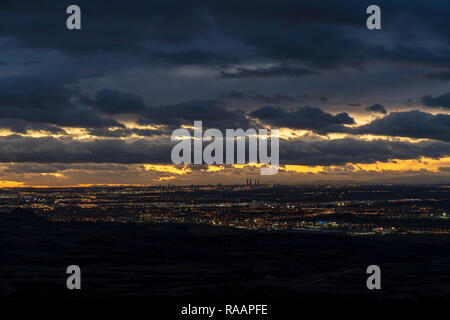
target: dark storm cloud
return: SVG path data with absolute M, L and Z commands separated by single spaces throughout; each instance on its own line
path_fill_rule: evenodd
M 39 64 L 39 61 L 37 60 L 22 61 L 20 62 L 8 61 L 0 60 L 0 66 L 27 66 Z
M 111 139 L 87 141 L 80 141 L 69 139 L 58 139 L 50 137 L 40 138 L 23 137 L 15 135 L 0 137 L 0 162 L 33 162 L 48 163 L 55 162 L 74 163 L 87 162 L 110 163 L 150 163 L 171 162 L 170 157 L 170 153 L 173 143 L 169 140 L 165 139 L 161 139 L 149 141 L 144 139 L 137 140 L 133 142 L 127 142 L 121 139 Z
M 237 71 L 231 72 L 226 72 L 222 71 L 220 74 L 220 77 L 225 78 L 262 78 L 285 77 L 300 77 L 319 74 L 315 71 L 307 68 L 294 67 L 284 66 L 273 66 L 275 67 L 263 68 L 252 69 L 242 68 L 238 68 Z
M 430 96 L 432 95 L 427 95 L 423 97 L 422 96 L 422 100 L 423 104 L 429 107 L 440 107 L 450 109 L 450 93 L 448 93 L 435 97 Z
M 229 93 L 221 95 L 220 98 L 225 99 L 246 99 L 264 103 L 273 103 L 277 104 L 284 103 L 289 103 L 297 101 L 298 99 L 297 97 L 290 95 L 276 93 L 272 95 L 263 94 L 259 93 L 249 94 L 237 91 L 230 91 Z
M 249 120 L 246 118 L 244 113 L 238 110 L 229 110 L 222 106 L 220 101 L 212 100 L 194 100 L 177 104 L 147 108 L 140 121 L 141 124 L 147 124 L 151 123 L 156 124 L 163 124 L 178 127 L 184 124 L 187 125 L 193 125 L 194 121 L 201 120 L 205 127 L 220 128 L 247 128 L 249 125 Z
M 265 123 L 278 127 L 286 127 L 296 129 L 306 129 L 321 133 L 336 132 L 345 132 L 349 130 L 343 125 L 350 124 L 355 124 L 354 120 L 346 113 L 341 113 L 334 115 L 325 112 L 320 109 L 307 106 L 303 107 L 299 107 L 288 111 L 280 107 L 275 107 L 267 106 L 252 112 L 249 115 L 260 120 Z
M 156 53 L 154 56 L 162 59 L 166 61 L 174 64 L 187 65 L 216 65 L 220 66 L 225 67 L 232 64 L 236 64 L 240 61 L 231 55 L 221 52 L 208 51 L 197 49 L 190 49 L 192 50 L 181 51 L 183 52 L 167 53 L 164 52 L 160 53 Z
M 261 93 L 246 93 L 234 90 L 233 90 L 225 94 L 220 95 L 219 98 L 227 100 L 242 99 L 269 104 L 279 104 L 288 103 L 309 101 L 314 100 L 318 100 L 321 102 L 326 102 L 328 98 L 324 96 L 310 95 L 305 93 L 298 95 L 291 95 L 279 93 L 275 93 L 270 95 Z
M 95 94 L 95 99 L 84 99 L 98 111 L 109 114 L 124 114 L 129 113 L 138 116 L 138 124 L 145 124 L 166 125 L 173 128 L 185 125 L 193 125 L 194 121 L 201 120 L 204 126 L 218 128 L 248 128 L 249 122 L 243 112 L 238 110 L 228 110 L 223 106 L 221 101 L 215 100 L 192 100 L 170 105 L 154 106 L 155 107 L 146 105 L 141 97 L 135 94 L 122 92 L 117 90 L 102 89 Z M 100 130 L 94 130 L 104 136 L 121 136 L 127 132 L 132 133 L 147 135 L 157 134 L 162 132 L 152 131 L 140 131 L 123 129 L 118 131 Z
M 241 128 L 248 128 L 249 122 L 242 111 L 228 110 L 218 100 L 194 100 L 172 105 L 157 106 L 153 107 L 146 105 L 142 97 L 136 94 L 104 88 L 89 96 L 77 89 L 69 88 L 64 84 L 58 85 L 51 81 L 47 83 L 39 81 L 39 77 L 29 79 L 25 77 L 14 78 L 0 80 L 0 84 L 5 84 L 0 89 L 0 118 L 11 119 L 16 122 L 3 122 L 5 128 L 10 128 L 16 132 L 23 133 L 30 129 L 44 130 L 57 133 L 55 126 L 84 127 L 92 134 L 107 137 L 123 137 L 133 134 L 148 136 L 164 133 L 159 130 L 133 129 L 127 129 L 110 116 L 125 114 L 132 114 L 136 116 L 141 124 L 147 124 L 166 125 L 172 127 L 179 127 L 183 125 L 193 125 L 194 120 L 202 120 L 205 126 L 220 128 L 234 127 Z M 106 129 L 112 127 L 119 127 L 122 129 L 113 131 Z M 22 89 L 20 83 L 30 83 Z
M 68 103 L 64 109 L 53 109 L 50 107 L 53 101 L 45 100 L 50 97 L 46 94 L 45 97 L 37 97 L 39 96 L 27 97 L 32 101 L 41 102 L 35 104 L 31 103 L 20 106 L 13 103 L 0 101 L 1 106 L 0 113 L 0 117 L 20 119 L 31 122 L 48 123 L 62 126 L 77 127 L 106 127 L 123 126 L 113 119 L 103 117 L 97 114 L 90 108 L 85 106 Z
M 233 90 L 225 94 L 220 95 L 220 98 L 225 99 L 243 99 L 247 98 L 247 95 L 245 93 Z
M 220 76 L 202 79 L 203 83 L 213 78 L 215 86 L 225 85 L 213 93 L 227 91 L 234 82 L 242 92 L 235 91 L 222 99 L 244 99 L 264 105 L 293 103 L 318 97 L 272 92 L 289 92 L 284 85 L 310 75 L 317 84 L 326 83 L 335 70 L 353 68 L 366 72 L 369 80 L 373 70 L 378 70 L 380 62 L 389 64 L 388 76 L 398 71 L 390 67 L 410 65 L 419 67 L 433 79 L 448 80 L 450 61 L 449 41 L 450 37 L 450 4 L 446 1 L 378 1 L 382 9 L 383 29 L 373 33 L 365 29 L 366 7 L 373 2 L 356 0 L 342 2 L 329 0 L 305 1 L 270 1 L 246 2 L 241 0 L 219 1 L 118 1 L 114 0 L 76 1 L 82 7 L 82 30 L 69 32 L 65 27 L 66 8 L 72 1 L 58 1 L 1 1 L 0 6 L 0 44 L 1 48 L 27 52 L 21 61 L 55 60 L 60 62 L 35 69 L 35 63 L 23 63 L 20 67 L 2 57 L 2 68 L 16 68 L 10 74 L 19 75 L 26 67 L 26 74 L 12 77 L 6 73 L 0 80 L 0 126 L 22 134 L 32 129 L 61 134 L 60 126 L 84 127 L 93 135 L 108 138 L 123 138 L 133 134 L 152 137 L 169 133 L 171 129 L 202 120 L 205 127 L 226 128 L 247 128 L 251 124 L 243 111 L 226 109 L 224 101 L 209 100 L 200 86 L 202 100 L 173 103 L 190 99 L 173 94 L 166 102 L 147 105 L 142 97 L 130 92 L 104 88 L 103 83 L 110 83 L 112 88 L 137 87 L 137 79 L 130 83 L 119 78 L 124 70 L 130 71 L 124 77 L 148 71 L 163 70 L 168 66 L 206 66 Z M 170 162 L 170 143 L 157 138 L 151 142 L 144 139 L 130 143 L 117 139 L 108 139 L 82 142 L 68 139 L 9 137 L 0 138 L 0 161 L 122 162 Z M 313 130 L 318 133 L 341 132 L 425 138 L 449 141 L 449 115 L 433 115 L 418 111 L 394 113 L 355 129 L 345 126 L 356 123 L 347 113 L 333 114 L 311 107 L 284 109 L 276 107 L 262 107 L 249 115 L 271 126 Z M 424 156 L 437 157 L 448 153 L 448 144 L 438 142 L 413 144 L 396 142 L 344 140 L 282 142 L 282 159 L 304 164 L 334 164 Z M 169 126 L 167 130 L 127 129 L 111 117 L 127 113 L 136 115 L 140 123 Z M 191 88 L 201 82 L 174 72 L 167 78 L 154 76 L 151 81 L 174 80 L 167 86 Z M 425 106 L 450 108 L 450 93 L 438 97 L 423 96 Z M 104 76 L 104 82 L 92 82 L 89 96 L 78 87 L 90 75 L 95 77 Z M 370 111 L 385 113 L 382 108 L 371 106 Z M 341 84 L 344 91 L 352 90 L 348 84 Z M 364 101 L 353 96 L 344 101 Z M 112 132 L 111 127 L 120 127 Z
M 4 78 L 0 80 L 0 118 L 20 119 L 25 121 L 51 124 L 63 126 L 82 127 L 99 127 L 122 126 L 113 119 L 104 117 L 97 113 L 86 104 L 86 99 L 79 91 L 65 87 L 65 83 L 55 83 L 59 80 L 50 78 L 46 79 L 38 76 L 19 76 L 15 77 Z
M 343 165 L 347 163 L 372 163 L 376 161 L 387 161 L 395 159 L 416 159 L 421 157 L 440 158 L 450 155 L 450 144 L 441 142 L 422 142 L 418 143 L 398 142 L 392 142 L 384 140 L 365 141 L 351 138 L 345 139 L 310 141 L 305 141 L 300 139 L 292 140 L 280 140 L 280 163 L 289 164 L 295 164 L 315 166 L 316 165 Z
M 96 171 L 100 170 L 116 172 L 121 172 L 129 170 L 136 170 L 127 164 L 121 164 L 107 163 L 103 164 L 95 163 L 80 163 L 76 164 L 70 163 L 37 163 L 29 162 L 27 163 L 10 163 L 2 168 L 2 172 L 8 174 L 8 173 L 12 174 L 35 173 L 39 174 L 44 173 L 53 173 L 68 170 Z
M 95 96 L 95 100 L 91 102 L 95 108 L 102 112 L 109 114 L 139 113 L 145 111 L 146 106 L 141 97 L 137 95 L 130 93 L 124 93 L 117 90 L 112 90 L 104 88 L 98 91 Z
M 300 95 L 299 95 L 296 97 L 298 101 L 313 100 L 318 100 L 323 103 L 328 101 L 328 97 L 324 95 L 312 95 L 304 93 Z
M 262 56 L 279 61 L 296 61 L 317 69 L 336 69 L 342 67 L 362 68 L 369 63 L 381 61 L 398 64 L 407 64 L 445 67 L 450 66 L 450 51 L 444 48 L 440 49 L 430 48 L 419 44 L 427 39 L 423 37 L 423 33 L 415 33 L 408 32 L 407 27 L 413 25 L 426 33 L 427 27 L 431 27 L 432 32 L 443 34 L 442 38 L 448 37 L 450 30 L 444 30 L 423 15 L 420 9 L 430 11 L 430 6 L 423 3 L 416 6 L 408 6 L 407 2 L 397 1 L 395 5 L 390 2 L 378 3 L 383 9 L 383 20 L 384 26 L 389 25 L 388 31 L 384 29 L 379 41 L 372 42 L 367 32 L 363 32 L 365 18 L 363 14 L 369 3 L 362 1 L 346 2 L 344 6 L 341 2 L 325 1 L 307 3 L 300 2 L 284 7 L 296 13 L 298 21 L 280 21 L 290 16 L 287 12 L 278 16 L 267 17 L 267 22 L 264 16 L 258 15 L 258 21 L 251 21 L 239 31 L 240 39 L 258 49 Z M 310 7 L 320 8 L 320 3 L 336 16 L 334 21 L 314 16 L 307 16 L 311 12 Z M 383 37 L 388 34 L 399 39 L 408 39 L 408 41 L 393 42 Z M 435 14 L 441 17 L 446 15 L 436 10 Z M 448 5 L 444 9 L 449 13 L 450 9 Z M 408 20 L 409 24 L 401 20 Z M 426 27 L 420 26 L 421 22 Z
M 278 103 L 276 104 L 285 103 L 291 103 L 297 101 L 296 97 L 290 96 L 291 95 L 279 94 L 268 95 L 260 94 L 249 95 L 249 99 L 265 103 Z
M 124 53 L 147 58 L 156 54 L 177 64 L 216 64 L 221 65 L 246 58 L 250 61 L 275 60 L 282 63 L 299 62 L 306 67 L 316 67 L 322 69 L 344 67 L 358 67 L 378 61 L 436 66 L 450 66 L 450 55 L 445 46 L 450 35 L 450 29 L 446 20 L 450 12 L 450 5 L 445 1 L 414 1 L 412 6 L 410 0 L 388 1 L 377 1 L 383 12 L 383 29 L 376 41 L 372 42 L 368 32 L 364 32 L 367 5 L 374 4 L 370 1 L 348 0 L 344 3 L 330 0 L 304 1 L 272 1 L 244 2 L 239 0 L 221 1 L 151 1 L 137 0 L 125 2 L 116 0 L 82 1 L 76 2 L 82 9 L 82 29 L 76 32 L 68 31 L 65 27 L 65 8 L 73 2 L 64 0 L 55 2 L 48 1 L 41 3 L 34 1 L 3 1 L 0 5 L 0 36 L 19 39 L 27 46 L 62 50 L 71 55 Z M 279 69 L 257 71 L 244 69 L 232 76 L 257 76 L 302 75 L 309 70 L 290 70 L 284 66 Z M 210 40 L 223 35 L 234 40 L 234 44 L 229 46 L 230 55 L 222 57 L 224 50 L 214 50 L 215 43 Z M 428 40 L 427 31 L 445 45 L 435 47 L 418 44 Z M 394 43 L 387 40 L 389 36 L 405 40 Z M 252 55 L 241 47 L 252 47 Z M 235 56 L 234 52 L 241 52 L 241 56 Z M 162 53 L 161 48 L 169 48 Z M 179 49 L 174 53 L 173 47 Z
M 440 140 L 445 141 L 450 141 L 450 115 L 442 114 L 433 115 L 428 113 L 422 112 L 418 110 L 403 112 L 394 112 L 380 119 L 375 120 L 368 124 L 358 127 L 353 130 L 354 133 L 363 134 L 369 134 L 418 138 L 423 138 Z
M 444 82 L 450 80 L 450 71 L 445 71 L 443 72 L 429 73 L 425 76 L 429 79 L 432 79 L 444 81 Z
M 150 140 L 142 139 L 130 142 L 119 139 L 112 139 L 88 141 L 79 141 L 70 139 L 40 138 L 33 138 L 14 135 L 0 138 L 0 162 L 8 162 L 22 163 L 26 162 L 49 163 L 115 163 L 122 164 L 145 163 L 171 163 L 170 155 L 172 146 L 176 144 L 165 138 L 159 138 Z M 342 165 L 348 163 L 370 163 L 376 161 L 387 161 L 393 159 L 415 159 L 423 157 L 439 158 L 450 155 L 450 144 L 441 142 L 422 142 L 418 143 L 398 142 L 392 142 L 383 140 L 373 141 L 365 141 L 347 138 L 349 139 L 306 141 L 301 139 L 280 140 L 280 160 L 282 164 L 319 165 Z
M 70 54 L 84 54 L 122 52 L 141 54 L 145 52 L 144 42 L 149 39 L 158 39 L 168 42 L 184 42 L 205 30 L 206 22 L 199 14 L 196 7 L 187 2 L 171 1 L 131 1 L 127 3 L 112 0 L 84 1 L 76 1 L 82 9 L 82 29 L 72 33 L 65 27 L 66 13 L 66 8 L 74 2 L 63 0 L 63 1 L 39 3 L 34 1 L 15 2 L 11 1 L 3 1 L 0 7 L 0 35 L 20 39 L 28 46 L 43 48 L 58 48 Z
M 379 113 L 386 114 L 387 112 L 383 105 L 379 104 L 376 104 L 369 106 L 365 109 L 370 112 L 374 112 Z

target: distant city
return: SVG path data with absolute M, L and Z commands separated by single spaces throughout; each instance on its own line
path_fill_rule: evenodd
M 77 221 L 82 222 L 154 223 L 201 224 L 252 230 L 339 233 L 362 236 L 369 235 L 400 234 L 450 234 L 450 222 L 448 218 L 450 189 L 450 185 L 386 185 L 304 186 L 268 185 L 260 183 L 259 179 L 247 178 L 243 185 L 212 185 L 132 187 L 40 188 L 5 189 L 0 191 L 0 211 L 8 212 L 18 208 L 29 209 L 37 214 L 55 222 Z

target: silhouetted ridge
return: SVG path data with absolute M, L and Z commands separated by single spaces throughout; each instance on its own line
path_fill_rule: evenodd
M 18 207 L 16 208 L 11 211 L 10 210 L 10 214 L 20 214 L 31 215 L 35 216 L 34 212 L 28 209 L 20 208 L 22 207 Z
M 9 227 L 14 228 L 25 226 L 34 226 L 46 224 L 47 222 L 45 219 L 38 216 L 32 211 L 27 209 L 20 208 L 16 208 L 8 213 L 0 213 L 0 229 L 5 229 Z

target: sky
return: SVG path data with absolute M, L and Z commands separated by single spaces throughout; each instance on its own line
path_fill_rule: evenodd
M 247 178 L 258 178 L 263 183 L 307 184 L 324 183 L 450 183 L 450 2 L 429 0 L 366 1 L 362 0 L 268 1 L 173 1 L 100 1 L 5 1 L 0 2 L 0 187 L 113 185 L 222 184 L 245 183 Z M 172 165 L 170 134 L 179 127 L 191 128 L 195 120 L 202 120 L 205 128 L 280 128 L 280 171 L 274 176 L 260 176 L 260 165 Z M 382 30 L 368 30 L 366 8 L 375 3 L 381 8 Z M 68 30 L 66 8 L 74 3 L 81 8 L 81 30 Z

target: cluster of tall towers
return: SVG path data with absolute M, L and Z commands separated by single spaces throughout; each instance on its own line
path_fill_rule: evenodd
M 253 178 L 250 178 L 246 180 L 246 185 L 252 185 L 252 179 Z M 254 178 L 256 179 L 254 179 L 254 183 L 253 185 L 259 185 L 260 183 L 259 179 Z

